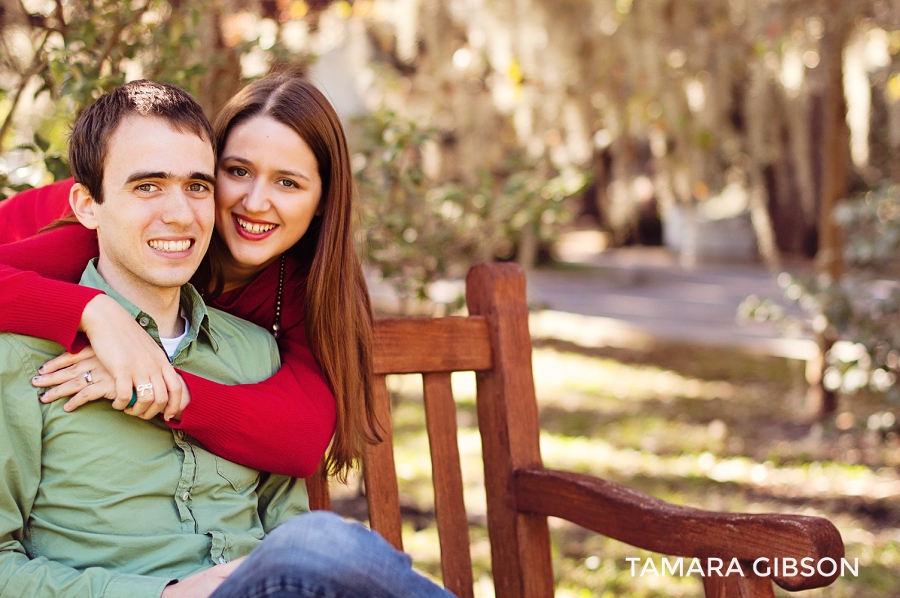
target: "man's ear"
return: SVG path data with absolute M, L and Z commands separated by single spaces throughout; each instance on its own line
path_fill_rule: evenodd
M 96 230 L 99 226 L 96 213 L 97 204 L 85 186 L 79 183 L 75 183 L 70 191 L 69 203 L 75 216 L 83 226 L 89 229 Z

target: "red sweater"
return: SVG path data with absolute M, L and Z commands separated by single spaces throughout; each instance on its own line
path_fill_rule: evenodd
M 180 422 L 172 421 L 169 425 L 193 435 L 211 451 L 230 460 L 264 471 L 301 477 L 311 476 L 324 454 L 333 433 L 336 414 L 334 398 L 309 347 L 302 320 L 307 271 L 297 260 L 287 259 L 281 321 L 283 332 L 278 341 L 283 367 L 269 379 L 259 383 L 234 386 L 223 385 L 180 371 L 192 394 Z M 23 193 L 0 203 L 0 259 L 0 284 L 3 300 L 0 304 L 0 330 L 55 340 L 72 352 L 84 346 L 84 336 L 77 332 L 84 306 L 101 291 L 77 285 L 87 261 L 98 254 L 96 234 L 80 225 L 67 225 L 33 236 L 36 231 L 68 211 L 68 196 L 72 179 Z M 224 294 L 210 305 L 269 329 L 273 324 L 279 265 L 277 261 L 246 286 Z

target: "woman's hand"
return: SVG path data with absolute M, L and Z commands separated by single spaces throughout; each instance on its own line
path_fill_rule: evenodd
M 72 410 L 90 400 L 106 397 L 113 401 L 112 407 L 148 420 L 164 409 L 165 419 L 180 418 L 182 411 L 190 400 L 186 385 L 171 365 L 162 349 L 122 306 L 106 295 L 98 295 L 89 302 L 83 311 L 80 328 L 88 336 L 92 347 L 76 355 L 64 354 L 50 361 L 42 367 L 35 386 L 44 387 L 55 386 L 68 382 L 72 383 L 62 391 L 49 391 L 45 397 L 54 400 L 70 394 L 77 388 L 77 392 L 67 404 Z M 92 372 L 93 384 L 89 384 L 84 373 L 93 369 L 82 362 L 93 357 L 105 368 L 99 375 L 103 387 Z M 132 408 L 127 408 L 136 386 L 151 383 L 154 393 L 143 393 Z
M 164 352 L 153 339 L 118 302 L 106 295 L 99 295 L 89 302 L 82 313 L 81 328 L 88 337 L 97 357 L 113 377 L 115 388 L 113 407 L 149 419 L 165 407 L 164 416 L 167 421 L 173 417 L 180 418 L 182 409 L 182 397 L 185 387 L 183 381 L 169 362 Z M 153 393 L 142 393 L 130 411 L 126 410 L 136 386 L 152 383 Z M 149 410 L 154 411 L 153 415 L 144 415 Z
M 132 407 L 126 409 L 127 401 L 123 404 L 116 400 L 116 386 L 115 379 L 97 357 L 93 349 L 89 346 L 76 354 L 65 353 L 46 363 L 41 369 L 43 373 L 33 380 L 33 386 L 49 389 L 39 397 L 42 402 L 47 403 L 66 397 L 71 397 L 63 407 L 68 413 L 90 401 L 103 398 L 113 400 L 113 407 L 122 410 L 128 414 L 148 420 L 163 412 L 167 421 L 172 418 L 179 419 L 184 408 L 190 400 L 187 388 L 180 376 L 175 371 L 178 389 L 174 390 L 169 386 L 169 393 L 155 393 L 138 399 Z

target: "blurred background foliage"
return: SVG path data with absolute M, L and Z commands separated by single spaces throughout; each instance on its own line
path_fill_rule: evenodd
M 750 296 L 739 309 L 739 318 L 760 321 L 770 320 L 780 322 L 790 336 L 801 336 L 804 332 L 822 335 L 830 344 L 843 338 L 843 343 L 832 346 L 826 354 L 822 383 L 827 391 L 849 396 L 865 388 L 884 395 L 895 408 L 900 402 L 900 387 L 897 383 L 900 372 L 900 257 L 900 187 L 892 183 L 883 183 L 874 189 L 840 203 L 835 207 L 834 218 L 841 228 L 844 236 L 844 258 L 849 270 L 837 280 L 824 273 L 817 275 L 793 275 L 783 272 L 778 277 L 778 283 L 785 290 L 785 299 L 799 304 L 808 317 L 800 319 L 790 316 L 779 302 Z
M 68 127 L 82 107 L 106 91 L 138 76 L 168 81 L 196 91 L 208 67 L 202 63 L 197 28 L 205 7 L 203 2 L 174 4 L 151 0 L 143 3 L 96 2 L 86 3 L 51 2 L 29 5 L 10 2 L 0 5 L 0 113 L 3 119 L 0 128 L 0 191 L 4 196 L 21 189 L 67 177 L 66 138 Z
M 563 200 L 584 188 L 584 177 L 577 173 L 553 176 L 556 170 L 548 164 L 528 159 L 519 153 L 511 153 L 504 164 L 492 171 L 479 167 L 474 180 L 442 182 L 429 164 L 429 155 L 437 151 L 439 130 L 421 128 L 416 123 L 388 110 L 381 110 L 358 121 L 362 128 L 362 150 L 354 160 L 364 205 L 363 231 L 368 262 L 377 268 L 381 277 L 393 285 L 403 303 L 429 300 L 446 312 L 462 307 L 462 295 L 429 297 L 428 286 L 444 277 L 462 278 L 471 264 L 497 258 L 510 259 L 517 250 L 520 255 L 531 253 L 526 261 L 534 261 L 539 243 L 550 241 L 571 216 L 571 206 L 566 206 Z

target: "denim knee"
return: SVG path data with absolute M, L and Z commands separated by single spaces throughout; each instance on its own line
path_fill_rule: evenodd
M 396 550 L 379 535 L 359 524 L 346 521 L 333 513 L 325 511 L 314 511 L 294 518 L 278 526 L 251 554 L 242 568 L 246 567 L 266 576 L 265 586 L 271 589 L 273 581 L 303 588 L 302 596 L 377 597 L 405 597 L 452 596 L 449 592 L 435 585 L 412 570 L 410 556 Z
M 394 553 L 408 564 L 411 562 L 407 554 L 395 551 L 381 536 L 358 523 L 348 521 L 329 511 L 313 511 L 293 518 L 281 524 L 270 533 L 259 549 L 268 552 L 290 550 L 314 551 L 318 557 L 328 560 L 335 559 L 344 564 L 353 560 L 354 556 L 365 557 L 373 552 Z

